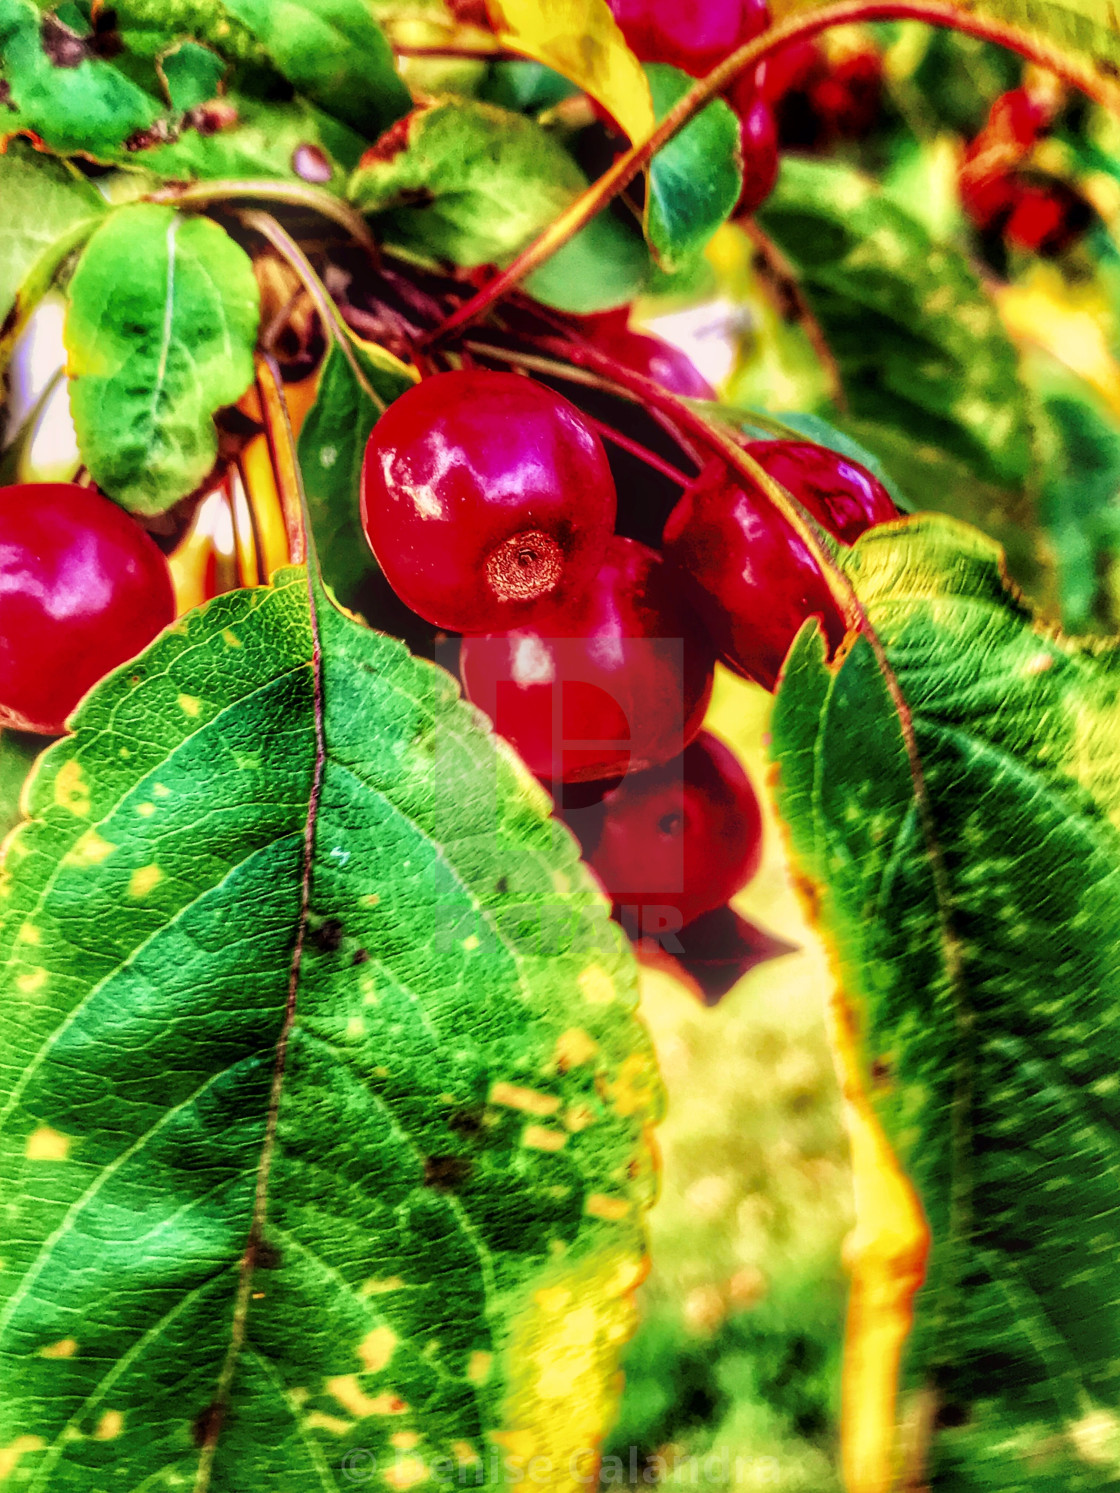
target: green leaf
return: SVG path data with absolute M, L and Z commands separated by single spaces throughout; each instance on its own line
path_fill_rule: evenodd
M 106 156 L 131 169 L 142 169 L 173 180 L 215 180 L 262 176 L 290 180 L 313 180 L 317 187 L 344 196 L 349 174 L 364 147 L 360 136 L 299 97 L 286 101 L 264 100 L 233 90 L 215 102 L 130 142 L 127 148 Z
M 715 99 L 651 160 L 648 175 L 646 235 L 661 267 L 671 271 L 702 250 L 736 205 L 742 188 L 742 173 L 739 158 L 739 125 L 736 116 L 722 99 Z M 693 85 L 694 79 L 677 69 L 664 64 L 647 64 L 645 70 L 659 121 Z
M 610 209 L 599 214 L 525 280 L 525 289 L 540 302 L 566 312 L 589 314 L 626 305 L 645 289 L 652 268 L 649 253 L 642 236 Z
M 52 152 L 88 154 L 95 159 L 121 146 L 132 135 L 150 129 L 161 112 L 158 100 L 110 63 L 90 53 L 83 40 L 49 12 L 42 14 L 32 0 L 0 0 L 0 75 L 8 89 L 0 120 L 0 141 L 23 131 L 33 132 Z
M 785 157 L 776 190 L 758 215 L 762 226 L 794 264 L 806 300 L 836 360 L 852 418 L 899 430 L 913 448 L 933 447 L 966 464 L 980 478 L 1003 484 L 1021 483 L 1030 468 L 1031 444 L 1027 394 L 1019 377 L 1016 351 L 967 259 L 953 246 L 932 241 L 925 229 L 858 172 L 842 165 Z
M 324 363 L 315 400 L 300 430 L 298 453 L 310 511 L 311 523 L 324 578 L 340 601 L 351 609 L 357 608 L 360 584 L 377 566 L 361 527 L 359 503 L 362 462 L 368 437 L 382 410 L 361 387 L 351 364 L 338 346 L 332 346 Z M 366 351 L 353 351 L 363 374 L 385 406 L 390 403 L 416 381 L 408 368 L 379 347 L 370 344 Z
M 98 486 L 124 506 L 139 513 L 160 513 L 200 484 L 215 463 L 218 437 L 212 419 L 217 410 L 236 401 L 254 379 L 253 354 L 259 314 L 259 294 L 248 256 L 215 223 L 152 204 L 136 204 L 118 209 L 90 239 L 72 279 L 65 329 L 72 413 L 83 459 Z
M 396 70 L 394 54 L 364 0 L 226 0 L 231 15 L 246 24 L 265 49 L 274 65 L 302 94 L 370 139 L 376 136 L 411 108 L 410 96 Z
M 20 141 L 12 141 L 0 159 L 0 200 L 3 204 L 3 215 L 0 219 L 0 369 L 5 365 L 16 337 L 51 282 L 64 258 L 89 234 L 108 208 L 93 185 L 71 167 L 38 153 Z
M 554 137 L 525 116 L 477 101 L 452 100 L 420 106 L 365 153 L 351 182 L 350 198 L 364 213 L 377 216 L 379 231 L 389 244 L 469 267 L 509 261 L 571 203 L 587 184 L 578 166 Z
M 1003 584 L 1000 551 L 989 539 L 944 517 L 926 517 L 867 534 L 846 558 L 847 569 L 887 652 L 909 709 L 928 802 L 920 812 L 899 717 L 865 638 L 835 668 L 826 667 L 818 633 L 805 629 L 788 661 L 771 726 L 779 803 L 859 1036 L 863 1087 L 921 1201 L 933 1243 L 904 1367 L 904 1390 L 931 1395 L 926 1423 L 940 1426 L 919 1481 L 940 1493 L 1017 1493 L 1024 1489 L 1112 1489 L 1120 1475 L 1115 1408 L 1120 1387 L 1120 1308 L 1114 1286 L 1120 1207 L 1113 1182 L 1120 1138 L 1120 932 L 1120 652 L 1082 649 L 1042 629 Z M 916 1403 L 903 1398 L 901 1418 L 917 1414 Z
M 216 98 L 227 68 L 225 60 L 209 48 L 186 40 L 158 58 L 158 68 L 164 83 L 170 107 L 177 112 L 186 112 Z
M 631 1329 L 652 1170 L 643 1132 L 659 1106 L 650 1049 L 634 1017 L 634 962 L 564 828 L 547 817 L 547 797 L 459 699 L 449 676 L 310 597 L 303 573 L 284 573 L 273 587 L 230 593 L 181 621 L 84 701 L 70 737 L 43 759 L 29 794 L 32 819 L 9 847 L 2 914 L 4 1099 L 0 1151 L 6 1214 L 0 1293 L 0 1444 L 21 1476 L 55 1488 L 143 1487 L 346 1489 L 376 1462 L 391 1484 L 473 1477 L 496 1455 L 545 1456 L 560 1470 L 599 1441 L 615 1395 L 618 1346 Z

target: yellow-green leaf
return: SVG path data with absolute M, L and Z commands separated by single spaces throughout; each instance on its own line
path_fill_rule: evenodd
M 655 119 L 649 85 L 640 64 L 627 46 L 605 0 L 488 0 L 488 6 L 503 44 L 554 69 L 606 107 L 633 143 L 641 143 L 654 131 Z

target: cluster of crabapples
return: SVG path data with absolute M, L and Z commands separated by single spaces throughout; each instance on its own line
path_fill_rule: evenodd
M 465 692 L 551 791 L 613 902 L 648 932 L 675 931 L 724 905 L 754 874 L 760 859 L 761 814 L 749 781 L 730 750 L 702 728 L 717 663 L 772 689 L 792 640 L 805 620 L 816 615 L 833 645 L 843 637 L 844 621 L 815 558 L 760 490 L 714 458 L 686 488 L 667 519 L 660 551 L 616 531 L 617 491 L 601 438 L 582 413 L 552 388 L 522 374 L 473 367 L 431 375 L 400 397 L 374 426 L 365 454 L 361 502 L 363 527 L 380 568 L 401 601 L 438 628 L 462 634 L 458 666 Z M 745 448 L 837 540 L 849 544 L 870 526 L 898 517 L 888 493 L 865 468 L 813 443 L 758 440 Z

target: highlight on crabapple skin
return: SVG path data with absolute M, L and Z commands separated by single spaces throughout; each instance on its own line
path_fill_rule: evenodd
M 432 375 L 396 399 L 375 426 L 365 450 L 360 514 L 367 539 L 394 592 L 416 613 L 437 626 L 469 634 L 505 629 L 528 622 L 540 604 L 578 595 L 595 574 L 615 522 L 615 488 L 601 440 L 573 405 L 547 387 L 518 374 L 471 369 Z
M 110 671 L 143 650 L 175 617 L 175 601 L 167 562 L 155 543 L 125 511 L 93 488 L 68 483 L 18 484 L 0 490 L 0 725 L 48 735 L 59 734 L 82 696 Z

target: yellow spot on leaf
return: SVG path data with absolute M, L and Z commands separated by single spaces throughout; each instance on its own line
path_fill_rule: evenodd
M 476 1449 L 467 1441 L 456 1441 L 451 1444 L 450 1450 L 459 1465 L 477 1465 L 482 1461 Z
M 322 1429 L 332 1434 L 341 1436 L 346 1434 L 354 1428 L 354 1422 L 315 1411 L 308 1414 L 302 1423 L 306 1429 Z
M 631 1054 L 621 1065 L 617 1078 L 611 1086 L 611 1092 L 617 1114 L 624 1117 L 646 1112 L 651 1104 L 650 1088 L 656 1081 L 647 1058 L 641 1054 Z
M 39 1350 L 39 1356 L 46 1359 L 67 1359 L 73 1356 L 78 1350 L 78 1342 L 72 1338 L 66 1338 L 52 1344 L 45 1346 Z
M 47 1126 L 41 1126 L 29 1135 L 25 1148 L 25 1158 L 30 1161 L 61 1161 L 67 1158 L 70 1146 L 70 1138 Z
M 1066 1429 L 1080 1459 L 1093 1465 L 1120 1468 L 1120 1423 L 1116 1415 L 1103 1409 L 1098 1409 L 1090 1412 L 1077 1421 L 1068 1423 Z
M 351 1039 L 359 1039 L 365 1035 L 366 1029 L 363 1019 L 359 1016 L 353 1016 L 348 1019 L 346 1027 L 346 1036 Z
M 599 1005 L 612 1003 L 616 996 L 615 985 L 609 973 L 600 965 L 594 964 L 587 967 L 578 978 L 578 985 L 581 993 L 588 1004 Z
M 66 809 L 79 817 L 86 817 L 90 813 L 91 805 L 90 795 L 83 768 L 77 761 L 72 760 L 67 762 L 60 768 L 54 783 L 54 801 L 60 807 Z
M 88 868 L 102 863 L 118 847 L 103 838 L 94 830 L 90 830 L 79 839 L 63 859 L 64 865 L 82 868 Z
M 25 1454 L 44 1449 L 47 1444 L 42 1437 L 35 1435 L 20 1435 L 9 1446 L 0 1450 L 0 1482 L 6 1480 L 16 1468 L 20 1460 Z
M 135 870 L 132 874 L 129 884 L 129 895 L 135 898 L 142 898 L 152 891 L 157 884 L 163 879 L 163 874 L 159 867 L 153 864 Z
M 380 898 L 379 894 L 368 894 L 360 898 L 362 905 L 371 908 L 377 907 L 380 902 Z
M 392 1467 L 384 1472 L 384 1481 L 394 1488 L 400 1490 L 408 1489 L 425 1480 L 427 1476 L 427 1468 L 422 1460 L 415 1458 L 403 1458 L 397 1460 Z
M 400 1276 L 383 1279 L 371 1279 L 363 1283 L 357 1293 L 359 1297 L 366 1298 L 391 1292 L 404 1288 L 405 1282 Z
M 480 941 L 477 935 L 471 934 L 462 940 L 461 947 L 467 952 L 471 952 L 477 949 L 480 945 Z
M 181 692 L 176 699 L 181 710 L 190 717 L 195 718 L 199 716 L 201 709 L 201 701 L 196 697 Z
M 582 1028 L 571 1028 L 559 1037 L 556 1044 L 554 1058 L 557 1067 L 566 1070 L 589 1061 L 596 1055 L 598 1048 L 594 1040 Z
M 469 1357 L 466 1370 L 466 1376 L 469 1382 L 477 1387 L 485 1384 L 488 1380 L 492 1369 L 493 1355 L 487 1351 L 475 1350 Z
M 492 1085 L 489 1096 L 490 1103 L 516 1109 L 540 1117 L 552 1115 L 559 1109 L 561 1101 L 558 1097 L 541 1093 L 531 1089 L 514 1085 L 503 1081 L 497 1081 Z
M 108 1410 L 103 1413 L 93 1433 L 94 1439 L 101 1441 L 109 1441 L 118 1438 L 122 1433 L 124 1426 L 124 1415 L 118 1410 Z
M 326 1381 L 325 1390 L 358 1419 L 376 1415 L 380 1416 L 403 1414 L 410 1408 L 405 1401 L 393 1393 L 383 1393 L 373 1397 L 366 1395 L 359 1384 L 357 1375 L 334 1376 Z
M 564 1123 L 570 1131 L 577 1133 L 584 1129 L 594 1121 L 595 1117 L 589 1105 L 585 1103 L 577 1103 L 570 1106 L 564 1116 Z
M 525 1147 L 544 1151 L 555 1152 L 563 1148 L 569 1137 L 563 1132 L 540 1126 L 532 1125 L 527 1127 L 522 1136 L 522 1143 Z
M 18 990 L 23 994 L 30 995 L 42 989 L 47 983 L 49 977 L 47 971 L 41 967 L 36 967 L 30 969 L 18 976 L 16 982 Z
M 241 641 L 233 631 L 227 628 L 223 630 L 222 637 L 228 647 L 233 648 L 238 648 L 242 647 Z
M 394 1449 L 407 1451 L 415 1449 L 419 1445 L 421 1438 L 417 1433 L 409 1431 L 395 1433 L 389 1438 L 390 1444 Z
M 154 802 L 146 801 L 139 804 L 136 809 L 137 814 L 142 817 L 149 817 L 157 811 Z
M 376 1373 L 382 1370 L 388 1365 L 398 1341 L 395 1332 L 386 1325 L 372 1330 L 358 1346 L 358 1352 L 367 1372 Z
M 41 942 L 41 934 L 39 928 L 30 922 L 25 922 L 20 928 L 18 936 L 19 941 L 32 945 L 39 945 Z
M 172 790 L 165 785 L 158 783 L 153 786 L 153 796 L 159 798 L 165 798 L 171 796 Z
M 607 1221 L 619 1221 L 626 1217 L 630 1210 L 630 1204 L 628 1200 L 603 1194 L 590 1194 L 585 1201 L 584 1210 L 587 1215 Z

